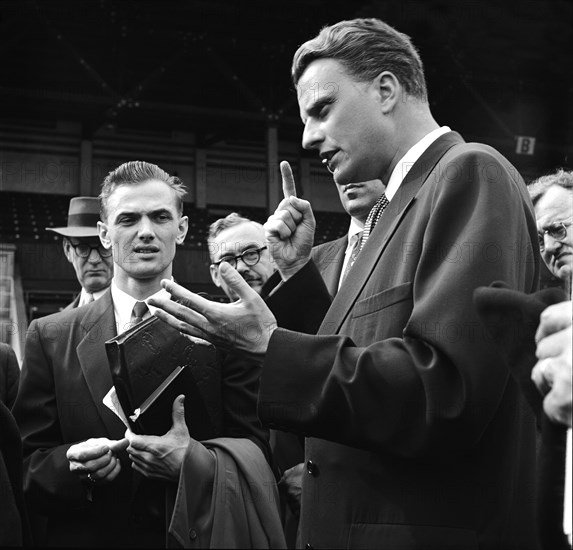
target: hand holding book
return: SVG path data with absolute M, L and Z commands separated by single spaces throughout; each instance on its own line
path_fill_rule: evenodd
M 127 423 L 134 434 L 163 435 L 171 429 L 172 423 L 171 413 L 175 398 L 179 395 L 185 395 L 185 416 L 190 435 L 195 439 L 200 440 L 218 436 L 221 430 L 222 417 L 220 360 L 214 345 L 199 339 L 190 340 L 156 317 L 151 317 L 106 343 L 106 350 L 116 393 Z
M 126 430 L 126 437 L 129 442 L 128 454 L 136 471 L 148 478 L 165 481 L 177 481 L 188 445 L 191 440 L 185 419 L 185 395 L 180 395 L 173 401 L 172 414 L 172 427 L 164 436 L 147 436 L 134 434 L 130 429 Z

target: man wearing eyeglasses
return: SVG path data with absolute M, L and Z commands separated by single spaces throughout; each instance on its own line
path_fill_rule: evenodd
M 558 170 L 555 174 L 548 175 L 538 179 L 529 187 L 536 214 L 541 255 L 550 272 L 566 285 L 566 291 L 570 293 L 573 270 L 573 219 L 573 171 Z
M 541 530 L 546 548 L 567 548 L 571 546 L 571 422 L 572 400 L 571 388 L 572 362 L 571 339 L 572 307 L 570 299 L 546 308 L 541 315 L 536 337 L 536 356 L 538 360 L 531 373 L 531 378 L 544 397 L 543 408 L 548 422 L 541 422 L 541 442 L 539 452 L 539 488 L 538 505 Z M 567 297 L 571 298 L 573 266 L 573 172 L 560 169 L 533 182 L 529 189 L 535 209 L 541 257 L 551 273 L 561 281 Z
M 102 245 L 99 239 L 97 225 L 100 218 L 98 198 L 93 197 L 73 197 L 70 202 L 68 214 L 68 223 L 67 227 L 45 228 L 63 236 L 63 247 L 67 260 L 73 265 L 78 281 L 81 286 L 81 292 L 65 309 L 72 309 L 84 305 L 100 298 L 105 292 L 111 283 L 113 275 L 113 263 L 111 250 L 106 250 Z
M 262 296 L 267 295 L 279 281 L 269 280 L 275 271 L 275 264 L 266 245 L 264 227 L 259 223 L 234 213 L 218 219 L 209 226 L 208 247 L 211 264 L 210 269 L 212 280 L 217 287 L 221 288 L 230 301 L 235 301 L 238 297 L 220 275 L 220 266 L 223 261 L 230 264 L 242 277 L 252 289 Z M 293 485 L 292 478 L 285 479 L 284 472 L 292 469 L 304 460 L 303 441 L 296 435 L 271 429 L 270 438 L 274 467 L 282 477 L 279 487 L 281 494 L 281 517 L 286 540 L 288 547 L 295 547 L 298 522 L 298 514 L 292 507 L 293 497 L 301 490 Z M 233 357 L 233 361 L 241 361 L 241 357 Z
M 275 270 L 274 263 L 270 255 L 265 242 L 264 228 L 261 224 L 240 216 L 236 213 L 232 213 L 227 216 L 217 220 L 209 227 L 208 244 L 211 263 L 210 270 L 212 279 L 215 285 L 223 290 L 230 300 L 236 299 L 233 292 L 219 275 L 219 266 L 224 260 L 237 270 L 250 287 L 260 294 L 264 285 Z

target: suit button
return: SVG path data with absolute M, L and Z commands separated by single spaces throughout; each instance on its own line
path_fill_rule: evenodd
M 305 548 L 307 550 L 313 550 L 313 546 L 309 543 L 306 543 Z
M 318 465 L 311 460 L 308 460 L 306 464 L 307 469 L 307 473 L 312 476 L 318 476 L 319 471 L 318 469 Z
M 193 529 L 189 529 L 188 535 L 189 535 L 190 540 L 192 540 L 192 541 L 197 539 L 197 532 Z

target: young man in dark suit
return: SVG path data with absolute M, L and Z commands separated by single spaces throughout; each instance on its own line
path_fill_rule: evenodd
M 165 436 L 137 435 L 128 430 L 125 434 L 131 444 L 127 450 L 136 470 L 149 479 L 175 481 L 177 490 L 171 491 L 170 506 L 173 510 L 169 525 L 169 540 L 185 546 L 190 544 L 200 548 L 236 547 L 240 548 L 259 547 L 281 548 L 285 546 L 283 530 L 279 514 L 279 498 L 274 475 L 267 461 L 266 448 L 244 429 L 239 430 L 239 425 L 229 426 L 222 437 L 200 442 L 191 439 L 183 419 L 184 410 L 176 399 L 173 410 L 173 426 Z M 274 270 L 274 265 L 265 245 L 263 226 L 233 213 L 210 226 L 208 242 L 211 265 L 211 275 L 215 284 L 222 287 L 232 303 L 236 297 L 218 276 L 220 262 L 225 260 L 232 264 L 251 289 L 259 292 Z M 254 398 L 258 389 L 259 363 L 236 354 L 221 354 L 226 384 L 240 384 L 242 394 L 252 398 L 242 404 L 248 414 L 244 420 L 252 420 Z M 235 398 L 234 404 L 238 412 L 242 402 Z
M 129 442 L 124 437 L 125 425 L 102 401 L 112 384 L 104 343 L 136 322 L 151 315 L 152 308 L 146 305 L 151 296 L 169 296 L 160 286 L 161 279 L 170 278 L 177 245 L 183 244 L 189 222 L 183 214 L 183 198 L 186 191 L 179 179 L 148 163 L 136 161 L 123 164 L 108 175 L 102 185 L 100 236 L 102 245 L 113 252 L 114 276 L 110 289 L 98 300 L 88 305 L 35 320 L 29 328 L 21 381 L 14 411 L 23 439 L 25 496 L 30 509 L 46 518 L 46 537 L 38 541 L 41 545 L 106 547 L 145 546 L 164 546 L 166 541 L 165 491 L 176 486 L 178 474 L 173 462 L 181 459 L 190 440 L 188 431 L 180 430 L 179 448 L 174 448 L 165 463 L 168 473 L 162 482 L 151 482 L 136 473 L 126 450 Z M 265 452 L 267 447 L 266 436 L 256 415 L 257 370 L 224 365 L 222 375 L 223 435 L 250 439 Z M 173 415 L 179 417 L 184 409 L 180 401 Z
M 287 162 L 281 165 L 285 198 L 266 224 L 267 241 L 284 282 L 265 304 L 227 265 L 219 271 L 241 299 L 232 306 L 210 303 L 168 281 L 162 284 L 185 304 L 156 300 L 157 315 L 187 332 L 264 356 L 258 409 L 260 418 L 270 427 L 306 434 L 306 471 L 303 483 L 300 533 L 302 546 L 319 547 L 430 549 L 528 549 L 538 547 L 533 518 L 532 484 L 535 454 L 534 423 L 497 350 L 481 328 L 473 306 L 473 289 L 499 279 L 524 292 L 535 291 L 540 268 L 534 213 L 523 180 L 506 159 L 486 144 L 466 143 L 458 134 L 438 125 L 430 112 L 422 63 L 409 38 L 377 19 L 356 19 L 327 27 L 296 51 L 292 73 L 304 126 L 302 146 L 317 151 L 339 185 L 380 178 L 387 189 L 371 212 L 357 258 L 332 302 L 310 255 L 315 222 L 309 203 L 296 197 L 294 181 Z M 249 334 L 241 333 L 241 326 L 250 326 Z

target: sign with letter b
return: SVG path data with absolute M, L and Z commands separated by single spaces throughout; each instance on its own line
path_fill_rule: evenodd
M 521 136 L 517 136 L 516 153 L 522 155 L 534 155 L 536 137 Z

